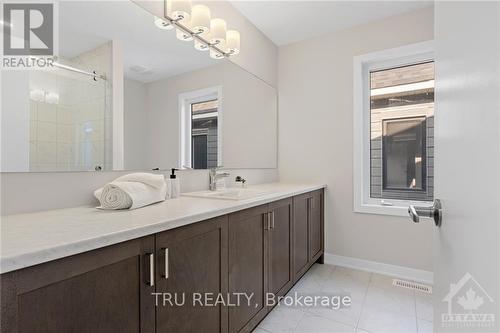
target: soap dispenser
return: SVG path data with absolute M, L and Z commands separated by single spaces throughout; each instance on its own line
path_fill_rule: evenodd
M 172 167 L 170 177 L 169 176 L 168 188 L 169 198 L 176 198 L 179 196 L 180 192 L 180 184 L 179 180 L 175 174 L 175 171 L 178 171 L 178 169 Z

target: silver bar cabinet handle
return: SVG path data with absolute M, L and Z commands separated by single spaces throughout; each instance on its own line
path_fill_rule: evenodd
M 170 278 L 169 277 L 169 249 L 167 248 L 163 248 L 164 254 L 164 273 L 163 277 L 166 279 Z
M 149 275 L 147 283 L 148 286 L 154 286 L 155 281 L 154 272 L 154 254 L 152 253 L 147 253 L 146 256 L 146 260 L 150 261 L 149 262 L 149 270 L 148 275 Z
M 271 213 L 272 229 L 276 228 L 275 227 L 275 213 L 273 210 Z

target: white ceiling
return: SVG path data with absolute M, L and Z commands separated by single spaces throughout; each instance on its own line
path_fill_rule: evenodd
M 383 19 L 392 16 L 434 5 L 432 1 L 265 1 L 231 0 L 232 4 L 258 28 L 276 44 L 280 46 L 318 36 L 331 32 L 348 28 Z
M 211 59 L 207 52 L 201 52 L 194 49 L 193 42 L 182 42 L 176 39 L 174 31 L 159 30 L 154 24 L 154 16 L 130 1 L 90 1 L 60 1 L 59 6 L 59 52 L 62 57 L 70 59 L 82 53 L 93 49 L 112 40 L 117 40 L 122 44 L 125 76 L 143 82 L 149 82 L 212 65 L 221 61 Z M 137 66 L 144 68 L 144 74 L 130 69 Z

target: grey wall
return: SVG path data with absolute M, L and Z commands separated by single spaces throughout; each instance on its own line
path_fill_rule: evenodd
M 313 181 L 326 182 L 328 186 L 325 197 L 326 249 L 327 253 L 432 271 L 432 223 L 413 224 L 409 218 L 353 213 L 353 56 L 433 39 L 433 9 L 424 10 L 399 16 L 279 48 L 279 165 L 280 179 L 286 181 Z

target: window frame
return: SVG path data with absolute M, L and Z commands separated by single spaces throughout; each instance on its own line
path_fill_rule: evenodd
M 408 206 L 412 204 L 429 205 L 433 203 L 426 201 L 402 200 L 392 199 L 370 198 L 370 147 L 371 143 L 370 136 L 370 72 L 426 62 L 434 61 L 434 44 L 432 40 L 357 56 L 353 57 L 353 173 L 354 212 L 363 213 L 402 216 L 408 216 Z
M 222 143 L 223 103 L 222 86 L 211 87 L 179 94 L 178 98 L 179 112 L 179 166 L 181 168 L 191 168 L 192 158 L 192 144 L 191 140 L 192 130 L 192 125 L 191 104 L 218 99 L 217 118 L 217 157 L 218 165 L 222 165 Z

